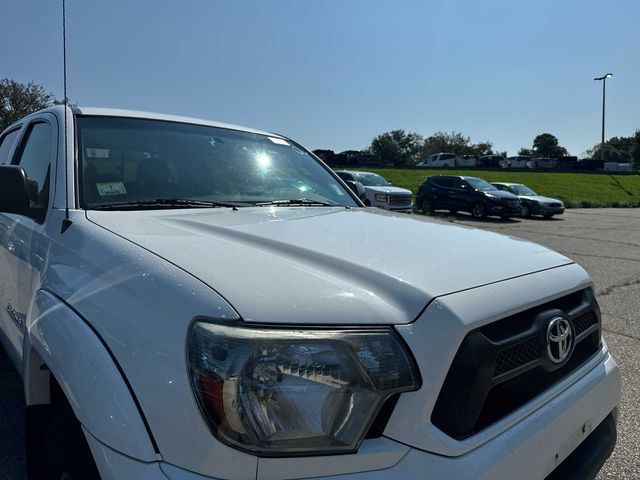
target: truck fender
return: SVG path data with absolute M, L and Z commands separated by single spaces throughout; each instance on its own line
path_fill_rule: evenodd
M 25 338 L 25 392 L 28 404 L 41 403 L 45 400 L 43 392 L 46 388 L 36 386 L 42 379 L 38 372 L 48 368 L 62 389 L 77 419 L 91 435 L 112 449 L 141 461 L 155 461 L 159 459 L 151 435 L 135 397 L 117 363 L 104 343 L 84 319 L 63 301 L 50 292 L 39 290 L 35 296 L 27 323 L 27 334 Z M 46 366 L 33 364 L 40 357 Z

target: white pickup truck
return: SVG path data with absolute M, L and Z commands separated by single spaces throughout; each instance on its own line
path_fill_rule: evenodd
M 534 244 L 430 219 L 364 208 L 354 193 L 325 165 L 296 142 L 276 134 L 194 119 L 128 111 L 57 106 L 28 116 L 0 134 L 0 339 L 23 380 L 27 411 L 27 454 L 30 479 L 260 480 L 327 477 L 345 479 L 493 479 L 593 478 L 614 447 L 620 390 L 620 373 L 601 336 L 601 318 L 590 277 L 570 259 Z

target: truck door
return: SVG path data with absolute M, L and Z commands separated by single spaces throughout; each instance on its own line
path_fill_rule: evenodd
M 30 210 L 27 215 L 0 213 L 0 309 L 0 328 L 4 335 L 3 342 L 9 356 L 20 373 L 22 373 L 22 349 L 26 319 L 31 300 L 39 284 L 39 276 L 45 263 L 47 244 L 44 234 L 44 227 L 52 192 L 52 166 L 55 162 L 57 129 L 54 116 L 45 114 L 31 121 L 25 128 L 25 132 L 17 147 L 10 163 L 23 167 L 26 173 L 30 200 Z

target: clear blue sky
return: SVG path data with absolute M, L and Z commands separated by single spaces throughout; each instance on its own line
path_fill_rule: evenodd
M 601 83 L 592 78 L 610 71 L 615 75 L 607 84 L 607 136 L 630 135 L 640 126 L 640 1 L 636 0 L 387 0 L 246 0 L 135 0 L 67 0 L 69 98 L 80 105 L 118 107 L 188 115 L 241 124 L 287 134 L 311 148 L 349 149 L 366 147 L 374 135 L 399 127 L 428 136 L 436 131 L 461 131 L 474 141 L 491 140 L 496 148 L 514 154 L 520 146 L 530 146 L 534 136 L 544 130 L 554 134 L 576 156 L 600 140 Z M 0 0 L 0 77 L 37 82 L 62 98 L 60 2 L 53 0 Z

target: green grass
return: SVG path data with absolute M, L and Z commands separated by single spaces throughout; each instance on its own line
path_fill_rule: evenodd
M 539 194 L 559 198 L 570 208 L 607 207 L 640 207 L 640 175 L 620 175 L 511 171 L 492 170 L 416 169 L 373 169 L 361 168 L 364 170 L 378 173 L 397 186 L 410 189 L 415 194 L 425 177 L 435 175 L 465 175 L 479 177 L 491 182 L 498 181 L 521 183 L 527 185 Z

